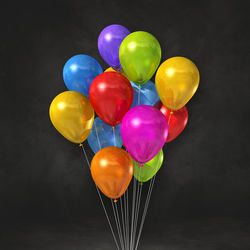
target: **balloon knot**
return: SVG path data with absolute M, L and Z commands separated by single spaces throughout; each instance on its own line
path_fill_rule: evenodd
M 140 182 L 141 187 L 143 184 L 143 182 Z
M 119 201 L 116 199 L 115 198 L 114 203 L 117 203 Z
M 112 126 L 113 131 L 115 128 L 115 126 Z
M 171 115 L 175 112 L 171 111 L 170 114 Z
M 143 164 L 141 162 L 140 167 L 143 167 Z
M 79 147 L 82 147 L 84 145 L 81 143 L 80 142 Z

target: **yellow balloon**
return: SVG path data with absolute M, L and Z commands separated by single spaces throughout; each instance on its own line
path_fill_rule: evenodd
M 111 67 L 107 68 L 104 72 L 118 72 L 115 70 Z
M 198 69 L 194 63 L 190 60 L 184 57 L 174 57 L 167 60 L 161 64 L 156 74 L 155 82 L 157 91 L 160 98 L 162 102 L 168 109 L 173 110 L 178 110 L 181 108 L 189 101 L 196 91 L 199 85 L 200 77 Z
M 117 72 L 120 73 L 127 78 L 128 78 L 125 73 L 122 69 L 119 71 L 117 71 L 111 67 L 107 68 L 104 72 L 111 72 L 109 71 L 113 72 Z
M 50 106 L 49 112 L 51 121 L 54 126 L 65 138 L 74 143 L 82 143 L 88 136 L 92 127 L 94 119 L 94 110 L 89 101 L 87 97 L 80 93 L 75 91 L 65 91 L 55 97 Z

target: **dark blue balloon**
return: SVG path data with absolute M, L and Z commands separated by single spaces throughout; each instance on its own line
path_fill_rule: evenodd
M 88 142 L 93 152 L 96 153 L 102 148 L 111 146 L 122 147 L 123 143 L 120 133 L 120 124 L 115 127 L 114 131 L 113 132 L 112 126 L 110 126 L 105 123 L 98 117 L 94 119 L 94 122 L 91 131 L 87 139 Z
M 63 71 L 63 78 L 66 85 L 69 90 L 77 91 L 85 95 L 85 96 L 89 97 L 89 88 L 94 78 L 103 72 L 103 71 L 100 65 L 95 59 L 90 56 L 82 54 L 71 57 L 64 66 Z
M 139 105 L 147 105 L 154 106 L 154 105 L 158 100 L 159 102 L 159 97 L 154 83 L 150 81 L 148 81 L 148 82 L 142 85 L 141 84 L 140 90 L 138 85 L 132 82 L 131 83 L 132 86 L 134 91 L 134 95 L 132 104 L 131 108 L 132 108 Z M 140 100 L 138 100 L 139 98 L 139 90 L 140 92 Z

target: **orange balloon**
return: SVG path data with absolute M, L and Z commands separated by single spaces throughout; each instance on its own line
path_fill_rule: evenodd
M 112 146 L 110 147 L 106 147 L 97 152 L 93 158 L 91 164 L 91 171 L 92 177 L 94 181 L 101 191 L 108 197 L 112 199 L 117 199 L 122 196 L 127 189 L 129 185 L 133 175 L 133 164 L 132 160 L 130 156 L 126 151 L 122 149 L 117 147 Z

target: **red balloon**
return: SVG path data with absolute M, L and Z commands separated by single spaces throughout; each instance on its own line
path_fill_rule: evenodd
M 93 81 L 90 87 L 89 92 L 89 98 L 92 105 L 94 109 L 100 118 L 106 123 L 112 126 L 118 125 L 121 121 L 123 117 L 127 112 L 129 110 L 133 100 L 133 89 L 128 79 L 121 74 L 116 72 L 104 72 L 96 77 Z
M 168 136 L 166 142 L 169 142 L 176 138 L 183 130 L 185 127 L 187 123 L 188 119 L 188 112 L 186 107 L 185 106 L 178 110 L 174 111 L 169 110 L 169 109 L 162 104 L 161 101 L 158 101 L 154 106 L 160 110 L 164 115 L 168 122 L 168 128 L 169 128 L 168 132 Z

